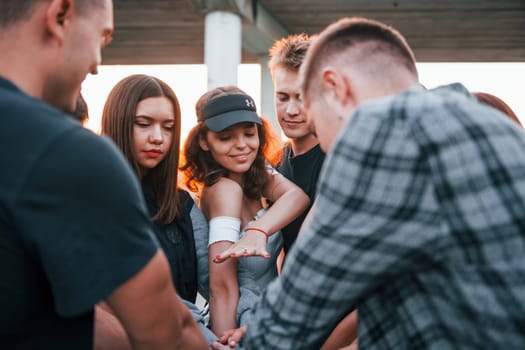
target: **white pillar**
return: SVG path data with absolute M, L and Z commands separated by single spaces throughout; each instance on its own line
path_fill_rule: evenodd
M 278 134 L 282 135 L 276 116 L 274 100 L 274 94 L 273 83 L 268 65 L 269 60 L 268 56 L 260 56 L 261 76 L 261 115 L 265 117 L 269 121 L 270 121 Z
M 241 17 L 237 14 L 231 12 L 221 11 L 213 11 L 205 15 L 205 45 L 204 49 L 205 63 L 208 69 L 208 90 L 223 85 L 237 85 L 237 72 L 238 66 L 241 62 L 241 40 L 242 36 Z

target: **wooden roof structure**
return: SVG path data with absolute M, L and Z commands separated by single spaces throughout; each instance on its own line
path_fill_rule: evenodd
M 305 32 L 310 34 L 317 33 L 330 23 L 344 16 L 362 16 L 388 23 L 402 32 L 413 49 L 418 62 L 525 62 L 525 0 L 299 0 L 115 0 L 115 27 L 114 40 L 103 52 L 103 64 L 202 64 L 204 59 L 204 16 L 207 5 L 221 3 L 239 8 L 243 16 L 243 63 L 258 63 L 261 56 L 265 56 L 273 40 L 289 33 Z

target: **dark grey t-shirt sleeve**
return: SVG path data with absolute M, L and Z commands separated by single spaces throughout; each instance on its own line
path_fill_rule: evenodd
M 35 150 L 41 154 L 17 198 L 16 222 L 22 227 L 29 248 L 34 250 L 49 280 L 58 313 L 63 316 L 75 315 L 91 309 L 95 303 L 106 298 L 115 289 L 133 276 L 148 263 L 157 251 L 157 244 L 151 230 L 151 223 L 135 176 L 125 159 L 111 141 L 80 128 L 62 136 L 44 150 Z

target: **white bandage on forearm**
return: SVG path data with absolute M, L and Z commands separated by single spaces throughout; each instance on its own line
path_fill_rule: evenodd
M 232 217 L 226 216 L 218 216 L 210 220 L 209 225 L 209 245 L 219 241 L 225 241 L 236 242 L 239 240 L 241 221 L 239 218 Z

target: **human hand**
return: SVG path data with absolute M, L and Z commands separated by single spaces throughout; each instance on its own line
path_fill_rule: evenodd
M 219 350 L 223 350 L 234 349 L 245 334 L 247 330 L 247 326 L 242 326 L 242 327 L 225 331 L 222 335 L 217 342 L 215 342 L 211 345 L 212 349 Z
M 217 263 L 223 262 L 229 258 L 234 258 L 250 256 L 261 256 L 265 258 L 270 258 L 270 254 L 266 251 L 267 233 L 263 230 L 256 228 L 252 228 L 248 227 L 243 237 L 223 252 L 215 257 L 214 262 Z
M 217 341 L 213 343 L 212 343 L 209 348 L 213 350 L 230 350 L 235 348 L 227 345 L 223 345 Z

